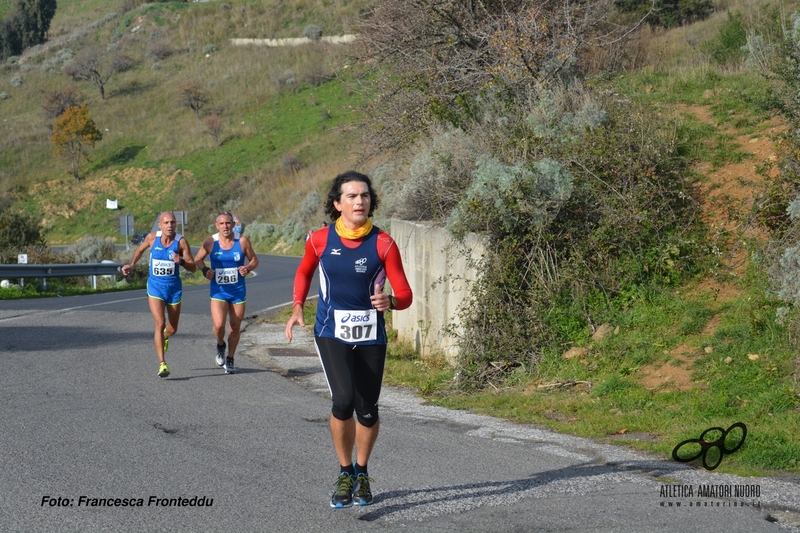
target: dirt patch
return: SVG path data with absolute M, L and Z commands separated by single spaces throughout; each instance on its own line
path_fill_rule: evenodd
M 640 369 L 640 381 L 646 389 L 661 392 L 680 390 L 689 390 L 697 386 L 691 379 L 692 372 L 689 368 L 700 353 L 697 349 L 686 344 L 680 344 L 668 352 L 669 357 L 665 362 L 645 366 Z
M 693 169 L 705 177 L 699 186 L 698 194 L 703 220 L 715 233 L 720 251 L 720 273 L 732 275 L 734 279 L 744 273 L 749 259 L 745 242 L 750 239 L 760 240 L 766 238 L 753 222 L 751 216 L 754 200 L 763 186 L 763 177 L 756 173 L 756 166 L 775 158 L 772 136 L 785 128 L 779 119 L 773 119 L 763 124 L 758 134 L 740 135 L 734 130 L 726 132 L 732 135 L 741 150 L 753 156 L 742 161 L 716 168 L 706 163 L 698 165 Z M 641 367 L 639 373 L 641 383 L 646 389 L 662 392 L 691 389 L 698 386 L 692 379 L 691 366 L 696 359 L 704 355 L 704 351 L 686 344 L 680 344 L 665 352 L 664 361 Z M 697 287 L 696 292 L 710 294 L 717 305 L 739 298 L 741 292 L 733 282 L 719 281 L 727 276 L 707 277 Z M 709 106 L 680 105 L 675 109 L 680 113 L 693 115 L 703 122 L 716 125 Z M 719 326 L 720 318 L 715 314 L 700 331 L 703 336 L 712 335 Z
M 175 181 L 183 174 L 189 174 L 183 170 L 151 169 L 131 168 L 116 170 L 92 179 L 77 182 L 70 177 L 50 181 L 34 185 L 30 190 L 30 194 L 39 207 L 39 211 L 43 214 L 43 227 L 49 228 L 57 224 L 59 219 L 75 216 L 79 213 L 94 212 L 105 209 L 106 199 L 118 199 L 123 206 L 131 202 L 145 190 L 155 202 L 163 200 L 172 191 Z
M 751 156 L 741 161 L 715 168 L 708 163 L 698 164 L 693 170 L 707 178 L 699 185 L 699 196 L 703 220 L 716 235 L 719 249 L 727 251 L 719 257 L 722 269 L 736 276 L 743 274 L 748 260 L 745 242 L 750 239 L 762 240 L 766 237 L 752 220 L 753 201 L 763 187 L 763 177 L 756 173 L 756 166 L 775 158 L 772 136 L 784 130 L 785 126 L 779 118 L 773 118 L 760 125 L 759 133 L 740 135 L 738 131 L 731 129 L 723 132 L 733 136 L 741 151 Z M 683 114 L 691 114 L 704 123 L 717 125 L 708 106 L 678 105 L 676 110 Z

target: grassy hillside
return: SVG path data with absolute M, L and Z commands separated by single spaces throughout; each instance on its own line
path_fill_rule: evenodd
M 29 52 L 20 62 L 0 66 L 0 114 L 0 194 L 14 205 L 43 216 L 51 244 L 72 242 L 84 234 L 118 237 L 118 216 L 134 214 L 139 232 L 148 229 L 156 212 L 163 209 L 189 210 L 189 236 L 194 243 L 207 234 L 216 210 L 234 209 L 247 224 L 274 223 L 300 213 L 308 227 L 317 226 L 320 212 L 301 208 L 309 191 L 322 193 L 323 182 L 342 170 L 357 165 L 354 127 L 366 96 L 347 87 L 349 67 L 340 55 L 341 48 L 320 43 L 296 48 L 234 48 L 227 43 L 231 37 L 298 38 L 308 24 L 320 25 L 327 35 L 349 33 L 369 1 L 311 0 L 306 2 L 254 1 L 149 4 L 123 14 L 100 0 L 61 1 L 52 28 L 52 44 Z M 798 472 L 800 432 L 797 350 L 790 329 L 774 320 L 779 302 L 769 293 L 765 264 L 752 261 L 763 250 L 764 238 L 753 221 L 753 200 L 763 191 L 764 177 L 755 170 L 773 155 L 771 137 L 783 127 L 767 84 L 738 59 L 721 65 L 710 60 L 730 13 L 740 10 L 753 26 L 770 10 L 752 2 L 719 2 L 717 15 L 706 21 L 668 31 L 641 31 L 626 72 L 593 76 L 591 84 L 645 106 L 670 120 L 683 157 L 695 162 L 688 177 L 696 188 L 708 239 L 700 244 L 707 259 L 700 274 L 666 290 L 644 288 L 629 295 L 630 304 L 609 314 L 610 336 L 596 339 L 584 322 L 573 326 L 564 348 L 545 353 L 536 369 L 523 369 L 491 388 L 469 395 L 451 387 L 455 371 L 436 357 L 422 361 L 406 346 L 393 344 L 386 381 L 422 391 L 431 401 L 456 408 L 467 408 L 668 455 L 674 444 L 709 427 L 743 420 L 749 425 L 749 445 L 724 461 L 719 471 L 743 473 Z M 78 183 L 52 155 L 49 125 L 41 107 L 48 93 L 67 87 L 81 91 L 103 136 Z M 73 81 L 61 71 L 68 49 L 75 54 L 92 45 L 122 50 L 136 60 L 134 69 L 111 76 L 104 101 L 91 83 Z M 186 83 L 204 90 L 210 99 L 198 117 L 177 100 Z M 224 123 L 218 144 L 202 120 L 215 110 Z M 120 199 L 121 211 L 105 210 L 105 198 Z M 569 347 L 586 349 L 579 357 L 564 357 Z M 266 239 L 258 251 L 272 250 L 276 240 Z M 795 4 L 779 5 L 786 19 Z
M 766 236 L 754 218 L 756 200 L 762 196 L 769 179 L 761 170 L 776 154 L 772 139 L 785 128 L 768 82 L 744 66 L 744 58 L 728 66 L 712 63 L 708 50 L 729 16 L 724 10 L 710 20 L 669 31 L 641 34 L 639 42 L 639 69 L 593 80 L 598 86 L 644 105 L 673 122 L 681 154 L 694 161 L 690 174 L 708 235 L 702 246 L 708 260 L 698 274 L 675 286 L 652 290 L 642 287 L 630 294 L 630 304 L 618 308 L 590 327 L 584 322 L 573 328 L 568 342 L 545 352 L 537 366 L 517 368 L 507 379 L 491 383 L 485 389 L 467 394 L 455 386 L 459 374 L 440 358 L 419 359 L 408 346 L 390 345 L 389 382 L 421 391 L 431 403 L 493 415 L 654 452 L 667 459 L 677 442 L 698 436 L 705 428 L 743 421 L 749 429 L 747 446 L 724 460 L 718 471 L 750 475 L 800 472 L 800 396 L 796 332 L 789 323 L 777 320 L 781 305 L 767 281 Z M 759 6 L 741 3 L 729 7 L 744 10 L 749 21 L 760 18 Z M 786 18 L 795 6 L 784 5 Z
M 300 37 L 306 24 L 322 26 L 326 34 L 347 33 L 358 14 L 359 2 L 325 2 L 297 4 L 284 2 L 174 3 L 144 5 L 126 13 L 112 12 L 108 2 L 61 2 L 52 26 L 52 43 L 27 52 L 17 64 L 4 64 L 0 73 L 0 90 L 9 96 L 0 102 L 4 119 L 0 126 L 0 192 L 13 198 L 16 206 L 42 214 L 50 244 L 69 243 L 86 234 L 114 236 L 118 233 L 118 215 L 133 214 L 138 232 L 148 229 L 156 212 L 165 209 L 189 210 L 189 234 L 198 237 L 206 233 L 214 212 L 224 207 L 241 207 L 245 221 L 279 222 L 293 207 L 285 198 L 317 188 L 317 180 L 353 164 L 347 129 L 356 117 L 360 98 L 335 80 L 343 66 L 335 60 L 337 47 L 321 44 L 281 48 L 229 46 L 229 37 Z M 78 183 L 66 174 L 63 162 L 53 157 L 49 120 L 41 109 L 47 94 L 67 87 L 81 92 L 104 139 L 96 145 Z M 130 71 L 113 74 L 105 87 L 106 99 L 87 81 L 75 81 L 63 73 L 64 58 L 91 46 L 124 52 L 136 62 Z M 210 100 L 197 115 L 178 101 L 181 86 L 194 83 Z M 215 111 L 222 119 L 219 147 L 202 120 Z M 105 198 L 119 199 L 120 211 L 105 210 Z M 74 28 L 86 31 L 76 39 Z

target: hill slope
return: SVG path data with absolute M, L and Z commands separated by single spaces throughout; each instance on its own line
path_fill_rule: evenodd
M 42 214 L 50 244 L 71 242 L 85 234 L 118 237 L 118 215 L 133 214 L 139 231 L 148 229 L 155 212 L 165 209 L 189 210 L 189 235 L 203 236 L 214 213 L 224 207 L 240 209 L 247 222 L 279 222 L 308 191 L 316 190 L 318 180 L 353 164 L 347 128 L 356 119 L 359 97 L 334 80 L 338 74 L 337 45 L 320 43 L 292 48 L 231 47 L 230 37 L 301 37 L 304 26 L 314 21 L 334 34 L 348 31 L 364 2 L 313 3 L 304 9 L 286 2 L 243 2 L 224 4 L 148 4 L 126 13 L 103 13 L 106 3 L 86 2 L 71 3 L 70 8 L 56 13 L 52 42 L 29 51 L 16 63 L 1 66 L 0 88 L 9 98 L 0 101 L 4 119 L 0 127 L 0 187 L 6 202 Z M 50 137 L 51 120 L 41 108 L 48 96 L 69 89 L 86 102 L 103 138 L 90 153 L 78 184 L 65 174 L 64 164 L 54 157 Z M 111 74 L 105 86 L 105 100 L 90 82 L 73 80 L 61 70 L 72 59 L 79 59 L 89 48 L 97 51 L 103 76 Z M 198 90 L 207 100 L 197 115 L 179 101 L 187 86 Z M 124 53 L 136 62 L 131 70 L 113 73 L 109 64 L 114 53 Z M 216 140 L 207 121 L 213 114 L 220 117 L 221 127 Z M 106 198 L 119 199 L 120 212 L 105 211 Z M 79 30 L 62 29 L 78 21 L 85 23 Z

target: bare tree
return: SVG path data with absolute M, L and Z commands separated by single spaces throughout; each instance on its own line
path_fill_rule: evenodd
M 53 120 L 62 115 L 66 109 L 72 106 L 79 107 L 85 102 L 85 96 L 79 91 L 67 87 L 47 92 L 42 107 L 44 109 L 46 118 L 50 120 Z
M 407 142 L 433 119 L 444 119 L 457 125 L 460 117 L 469 116 L 471 101 L 485 90 L 512 96 L 523 89 L 549 80 L 562 79 L 575 75 L 580 51 L 587 46 L 609 46 L 622 40 L 630 30 L 608 22 L 614 0 L 545 0 L 538 2 L 519 0 L 387 0 L 377 4 L 360 29 L 362 46 L 354 59 L 373 66 L 371 79 L 378 80 L 378 98 L 372 102 L 371 116 L 383 126 L 376 141 L 384 146 Z
M 201 121 L 199 111 L 211 101 L 210 96 L 195 83 L 191 82 L 186 82 L 179 89 L 179 103 L 184 106 L 189 108 L 194 111 L 198 121 Z
M 206 127 L 207 133 L 212 137 L 218 147 L 221 145 L 219 140 L 223 127 L 222 121 L 219 114 L 215 112 L 210 115 L 204 118 L 203 121 Z
M 90 82 L 99 90 L 101 99 L 105 100 L 105 85 L 114 74 L 128 70 L 134 65 L 134 61 L 124 53 L 116 51 L 107 51 L 95 46 L 83 50 L 64 68 L 64 72 L 76 80 L 85 80 Z

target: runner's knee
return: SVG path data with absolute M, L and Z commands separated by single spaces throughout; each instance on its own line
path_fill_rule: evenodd
M 356 414 L 358 422 L 363 426 L 368 428 L 374 426 L 378 421 L 378 406 L 376 405 L 366 410 L 356 409 Z
M 349 420 L 353 416 L 355 409 L 354 399 L 351 397 L 345 398 L 338 394 L 338 398 L 334 398 L 332 401 L 332 407 L 331 412 L 334 417 L 339 420 Z

